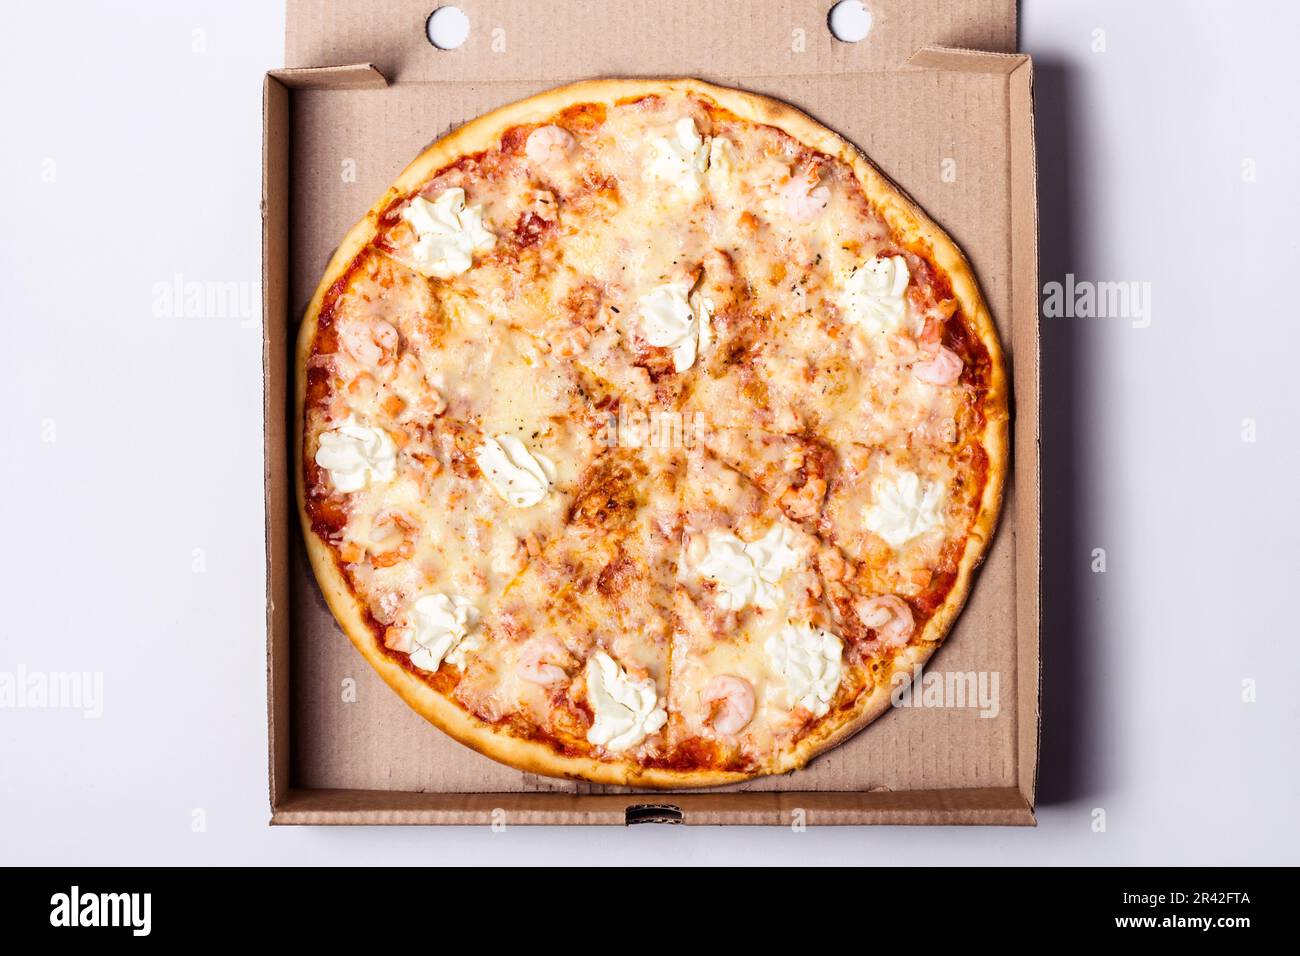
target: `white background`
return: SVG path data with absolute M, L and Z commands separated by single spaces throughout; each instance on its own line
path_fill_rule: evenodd
M 0 474 L 1 671 L 99 671 L 105 676 L 101 719 L 68 710 L 0 709 L 0 861 L 36 863 L 856 862 L 860 864 L 1300 862 L 1298 745 L 1300 636 L 1294 617 L 1300 526 L 1296 390 L 1300 200 L 1294 66 L 1300 15 L 1292 3 L 1024 2 L 1021 47 L 1036 56 L 1043 277 L 1150 282 L 1153 305 L 1148 329 L 1125 319 L 1044 319 L 1045 721 L 1038 829 L 694 829 L 282 828 L 267 827 L 259 320 L 156 317 L 155 284 L 184 280 L 255 282 L 259 272 L 260 77 L 282 63 L 283 11 L 276 3 L 67 4 L 9 4 L 0 46 L 5 112 L 0 181 L 4 227 L 0 245 Z M 1105 548 L 1106 573 L 1090 570 L 1094 548 Z M 1243 680 L 1255 681 L 1256 702 L 1243 702 Z M 1095 808 L 1105 810 L 1106 832 L 1094 832 Z

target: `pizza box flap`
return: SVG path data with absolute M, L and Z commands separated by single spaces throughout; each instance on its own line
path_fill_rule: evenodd
M 268 75 L 288 89 L 318 89 L 329 90 L 385 88 L 388 84 L 387 78 L 371 63 L 357 63 L 332 66 L 291 68 L 270 71 Z
M 532 81 L 547 85 L 596 76 L 676 75 L 727 77 L 760 75 L 788 77 L 901 69 L 916 50 L 928 44 L 1000 52 L 1016 50 L 1016 0 L 866 0 L 872 19 L 866 39 L 852 43 L 837 40 L 827 27 L 834 0 L 608 0 L 571 6 L 513 0 L 365 0 L 287 0 L 285 66 L 312 67 L 371 62 L 393 83 Z M 438 50 L 428 39 L 426 24 L 434 9 L 445 5 L 458 7 L 470 21 L 465 44 L 454 50 Z
M 460 51 L 438 51 L 426 39 L 423 22 L 436 4 L 398 0 L 334 3 L 288 0 L 286 68 L 268 74 L 264 99 L 264 260 L 269 732 L 273 823 L 956 823 L 1033 824 L 1039 725 L 1039 562 L 1037 216 L 1029 58 L 1015 53 L 1015 3 L 866 0 L 875 17 L 868 40 L 852 45 L 831 39 L 825 23 L 832 0 L 519 4 L 501 0 L 462 0 L 471 31 Z M 1001 524 L 964 612 L 924 676 L 939 683 L 939 707 L 922 694 L 799 772 L 718 791 L 662 794 L 542 778 L 496 764 L 433 730 L 382 683 L 339 632 L 305 562 L 291 483 L 290 347 L 297 322 L 339 238 L 427 143 L 474 116 L 570 79 L 609 74 L 691 74 L 770 95 L 804 109 L 860 147 L 954 237 L 972 262 L 1009 354 L 1014 386 L 1014 457 Z M 971 698 L 952 706 L 953 689 Z

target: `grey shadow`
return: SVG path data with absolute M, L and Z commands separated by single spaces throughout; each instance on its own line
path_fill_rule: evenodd
M 1098 670 L 1088 613 L 1081 591 L 1089 570 L 1091 545 L 1084 540 L 1080 526 L 1090 454 L 1084 445 L 1087 432 L 1081 420 L 1089 354 L 1079 319 L 1045 318 L 1040 320 L 1041 356 L 1042 597 L 1042 717 L 1038 801 L 1042 805 L 1065 803 L 1099 791 Z M 1062 281 L 1066 273 L 1089 274 L 1088 264 L 1080 261 L 1076 230 L 1080 201 L 1074 175 L 1082 124 L 1073 100 L 1072 68 L 1060 62 L 1034 61 L 1035 123 L 1038 172 L 1040 282 Z

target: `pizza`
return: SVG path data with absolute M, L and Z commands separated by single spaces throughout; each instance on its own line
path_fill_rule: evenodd
M 298 497 L 309 557 L 324 596 L 349 640 L 410 706 L 459 742 L 524 771 L 618 785 L 669 787 L 716 785 L 799 768 L 888 710 L 892 689 L 939 647 L 964 602 L 996 524 L 1007 465 L 1007 387 L 997 334 L 968 264 L 951 240 L 852 146 L 805 115 L 768 98 L 690 80 L 598 80 L 550 91 L 473 120 L 427 148 L 341 242 L 306 312 L 298 343 Z

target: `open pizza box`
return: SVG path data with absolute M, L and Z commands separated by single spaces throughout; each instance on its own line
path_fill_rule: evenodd
M 469 35 L 457 50 L 438 50 L 428 39 L 426 23 L 438 0 L 287 1 L 286 69 L 267 74 L 264 97 L 263 241 L 268 662 L 271 820 L 278 824 L 620 824 L 638 822 L 800 825 L 884 823 L 1033 825 L 1039 731 L 1040 525 L 1036 196 L 1030 60 L 1016 52 L 1015 0 L 868 0 L 871 28 L 861 42 L 841 42 L 827 27 L 834 0 L 617 0 L 523 4 L 510 0 L 453 0 L 469 19 Z M 957 241 L 972 263 L 1008 351 L 1013 383 L 1013 463 L 1000 527 L 962 616 L 910 695 L 860 734 L 794 773 L 712 791 L 637 791 L 533 776 L 491 761 L 443 735 L 404 704 L 354 650 L 331 617 L 309 569 L 293 500 L 292 343 L 299 320 L 335 244 L 424 145 L 481 113 L 563 83 L 590 77 L 686 75 L 788 101 L 860 147 Z

